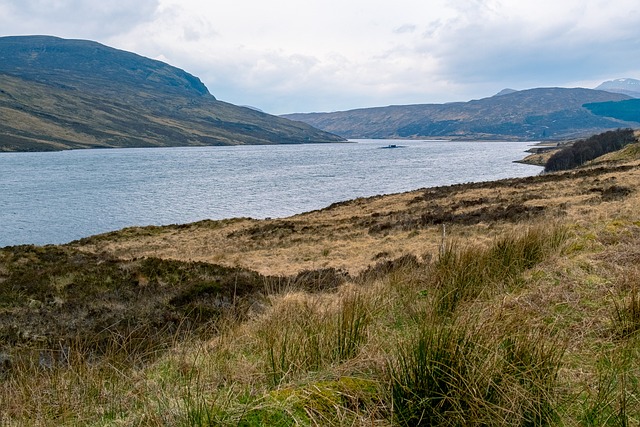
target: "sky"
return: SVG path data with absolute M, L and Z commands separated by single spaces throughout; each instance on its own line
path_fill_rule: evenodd
M 169 63 L 199 77 L 216 98 L 239 105 L 251 106 L 273 114 L 300 112 L 340 111 L 373 106 L 464 101 L 491 96 L 505 88 L 521 90 L 537 87 L 594 87 L 605 80 L 640 77 L 640 2 L 633 0 L 229 0 L 0 0 L 0 35 L 51 35 L 66 38 L 91 40 Z

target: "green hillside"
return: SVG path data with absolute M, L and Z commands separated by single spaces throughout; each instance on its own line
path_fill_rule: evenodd
M 99 147 L 131 147 L 301 143 L 345 141 L 344 139 L 302 124 L 217 100 L 195 76 L 164 63 L 88 41 L 39 36 L 0 38 L 0 151 L 36 151 Z

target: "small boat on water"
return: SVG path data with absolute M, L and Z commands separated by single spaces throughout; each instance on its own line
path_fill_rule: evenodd
M 406 146 L 403 146 L 395 144 L 389 144 L 389 145 L 381 147 L 380 148 L 386 149 L 403 148 Z

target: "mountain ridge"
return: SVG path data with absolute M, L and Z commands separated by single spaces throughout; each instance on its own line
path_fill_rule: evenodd
M 606 81 L 596 87 L 596 90 L 602 90 L 615 93 L 621 93 L 636 98 L 640 98 L 640 80 L 629 78 L 621 78 L 613 80 Z
M 0 151 L 42 151 L 85 148 L 184 146 L 340 142 L 345 139 L 307 125 L 217 100 L 198 78 L 181 69 L 162 62 L 86 40 L 71 40 L 48 36 L 0 36 Z
M 0 72 L 40 83 L 55 84 L 63 88 L 81 89 L 99 93 L 108 93 L 114 88 L 107 82 L 111 80 L 129 86 L 145 87 L 167 93 L 175 92 L 184 95 L 198 96 L 211 95 L 208 89 L 198 78 L 183 70 L 166 63 L 123 50 L 112 48 L 91 40 L 66 39 L 50 36 L 8 36 L 0 39 Z
M 639 127 L 640 123 L 595 115 L 582 106 L 587 103 L 614 102 L 632 99 L 627 95 L 582 88 L 536 88 L 518 91 L 503 91 L 491 97 L 475 100 L 442 104 L 421 104 L 366 108 L 339 112 L 327 113 L 288 114 L 282 116 L 294 120 L 299 120 L 324 130 L 349 138 L 438 138 L 530 140 L 573 138 L 621 127 Z

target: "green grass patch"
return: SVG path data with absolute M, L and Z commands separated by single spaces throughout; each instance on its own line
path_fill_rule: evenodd
M 566 230 L 554 227 L 549 231 L 539 228 L 532 228 L 519 235 L 507 236 L 497 241 L 491 246 L 485 249 L 472 247 L 460 249 L 457 245 L 447 245 L 441 252 L 437 261 L 428 268 L 429 285 L 437 289 L 436 306 L 437 312 L 444 315 L 451 315 L 460 303 L 478 298 L 483 295 L 488 296 L 498 291 L 507 291 L 519 285 L 522 280 L 522 273 L 538 264 L 560 247 L 567 237 Z
M 551 424 L 559 418 L 556 412 L 556 398 L 557 376 L 563 353 L 563 347 L 547 343 L 542 335 L 509 334 L 497 337 L 487 337 L 478 331 L 473 331 L 462 325 L 441 323 L 426 326 L 418 335 L 400 347 L 396 358 L 390 362 L 391 394 L 394 421 L 403 426 L 426 426 L 491 425 L 513 425 L 534 426 Z

